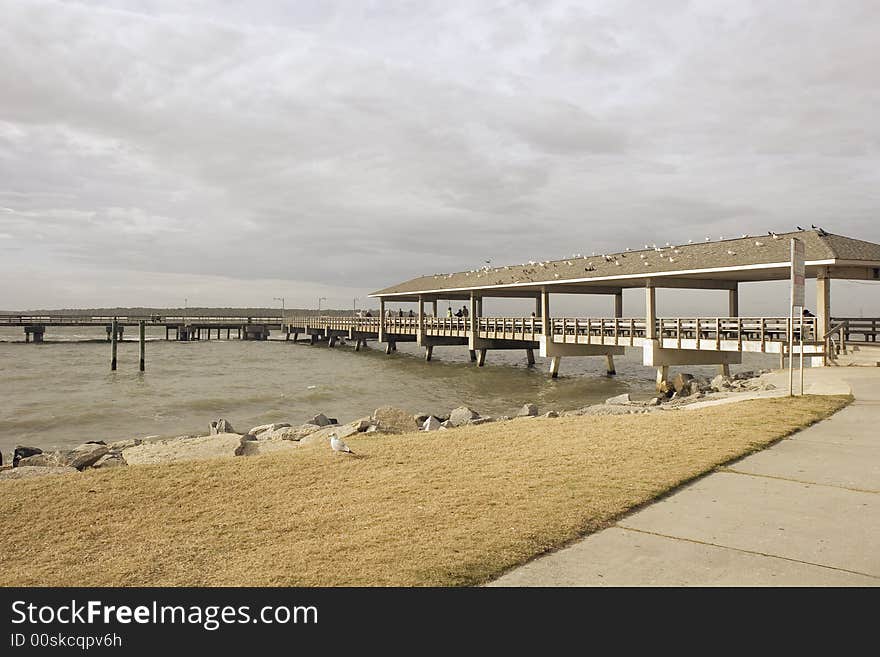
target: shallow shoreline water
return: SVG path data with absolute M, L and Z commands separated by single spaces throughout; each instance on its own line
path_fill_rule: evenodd
M 606 377 L 604 358 L 565 358 L 559 379 L 553 380 L 547 375 L 548 361 L 540 358 L 533 368 L 526 367 L 524 351 L 489 351 L 485 368 L 476 368 L 464 347 L 436 347 L 432 363 L 424 362 L 421 351 L 414 344 L 400 344 L 398 353 L 388 357 L 373 345 L 357 354 L 352 347 L 308 346 L 271 338 L 267 343 L 218 340 L 184 343 L 164 340 L 164 331 L 148 333 L 146 374 L 137 372 L 137 341 L 125 341 L 119 345 L 119 370 L 109 372 L 110 348 L 97 330 L 75 328 L 51 330 L 44 344 L 24 344 L 21 330 L 0 329 L 0 446 L 6 462 L 16 444 L 31 444 L 45 449 L 70 448 L 89 440 L 113 441 L 136 437 L 206 434 L 210 421 L 224 416 L 240 431 L 268 422 L 300 422 L 321 411 L 344 422 L 366 415 L 381 405 L 393 405 L 415 413 L 447 414 L 451 409 L 465 403 L 485 415 L 511 415 L 527 402 L 535 402 L 542 412 L 577 408 L 627 392 L 637 399 L 653 395 L 653 369 L 642 366 L 640 349 L 616 358 L 618 376 Z M 754 355 L 732 371 L 773 366 L 776 358 Z M 715 374 L 714 366 L 680 368 L 704 376 Z

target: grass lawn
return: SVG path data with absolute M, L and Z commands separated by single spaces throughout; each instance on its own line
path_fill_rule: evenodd
M 25 586 L 328 585 L 470 585 L 482 583 L 538 554 L 604 526 L 628 510 L 730 460 L 763 447 L 835 412 L 850 401 L 849 397 L 809 396 L 747 401 L 686 412 L 663 412 L 646 415 L 524 419 L 439 432 L 390 436 L 369 434 L 347 440 L 357 457 L 334 454 L 326 444 L 285 453 L 153 466 L 140 466 L 0 483 L 0 584 Z

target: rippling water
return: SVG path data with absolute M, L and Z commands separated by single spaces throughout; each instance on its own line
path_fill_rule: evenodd
M 300 423 L 319 411 L 345 422 L 368 414 L 378 406 L 390 404 L 421 413 L 444 414 L 457 405 L 467 404 L 484 414 L 514 414 L 524 402 L 537 402 L 542 412 L 575 408 L 625 392 L 644 398 L 652 394 L 654 370 L 641 366 L 641 350 L 633 350 L 616 359 L 618 375 L 610 378 L 604 375 L 604 357 L 563 358 L 559 379 L 548 377 L 548 361 L 540 358 L 533 369 L 526 366 L 524 351 L 489 351 L 483 369 L 470 364 L 466 347 L 435 347 L 433 362 L 425 363 L 418 347 L 401 342 L 397 353 L 388 357 L 371 342 L 368 350 L 356 354 L 352 347 L 310 346 L 272 339 L 265 342 L 225 341 L 165 342 L 163 329 L 148 331 L 147 373 L 139 374 L 137 340 L 119 344 L 119 370 L 109 371 L 110 345 L 102 340 L 103 328 L 48 328 L 44 344 L 23 344 L 23 329 L 0 329 L 0 448 L 7 459 L 16 443 L 48 448 L 74 446 L 86 440 L 207 433 L 209 421 L 224 416 L 241 432 L 259 424 L 277 421 Z M 754 354 L 740 368 L 773 367 L 778 359 Z M 687 371 L 714 374 L 714 367 L 686 367 Z

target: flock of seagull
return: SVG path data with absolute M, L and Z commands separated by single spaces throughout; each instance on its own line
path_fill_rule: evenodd
M 575 267 L 579 262 L 584 264 L 584 271 L 590 272 L 597 269 L 592 259 L 617 266 L 622 266 L 621 258 L 625 258 L 632 251 L 627 247 L 626 252 L 613 255 L 592 253 L 591 257 L 578 253 L 572 255 L 567 261 L 537 261 L 531 260 L 519 266 L 521 274 L 530 275 L 538 273 L 542 270 L 557 268 L 563 263 L 569 267 Z M 444 274 L 434 274 L 433 279 L 451 279 L 462 273 L 467 277 L 473 276 L 479 278 L 511 270 L 512 266 L 491 267 L 491 260 L 486 260 L 484 266 L 464 272 Z M 661 261 L 676 262 L 676 256 L 682 253 L 681 249 L 667 242 L 663 248 L 655 244 L 644 244 L 644 251 L 653 251 L 660 256 Z M 815 225 L 811 225 L 812 229 L 817 231 L 818 235 L 823 236 L 829 235 L 826 231 Z M 641 253 L 640 258 L 646 266 L 652 266 L 647 254 Z M 772 231 L 768 231 L 768 236 L 774 240 L 782 239 L 780 235 Z M 736 256 L 737 252 L 731 248 L 727 248 L 727 255 Z M 757 238 L 754 245 L 761 248 L 765 243 Z M 557 279 L 561 277 L 560 273 L 554 271 L 553 276 Z M 506 282 L 500 279 L 493 282 L 497 284 L 502 284 Z M 743 234 L 740 239 L 747 239 L 751 235 Z M 532 281 L 521 281 L 516 278 L 511 282 L 515 283 Z M 796 226 L 797 230 L 802 232 L 806 230 L 800 226 Z M 704 242 L 712 242 L 711 237 L 706 237 Z M 725 237 L 721 235 L 718 241 L 724 241 Z M 688 245 L 694 244 L 694 240 L 689 240 Z

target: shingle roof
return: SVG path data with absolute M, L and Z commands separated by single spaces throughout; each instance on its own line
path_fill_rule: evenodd
M 375 296 L 534 283 L 547 283 L 617 276 L 646 275 L 709 269 L 746 267 L 756 265 L 788 262 L 790 258 L 790 237 L 796 237 L 805 242 L 806 261 L 835 260 L 859 260 L 880 263 L 880 244 L 822 232 L 811 230 L 708 242 L 668 246 L 651 245 L 647 248 L 618 253 L 583 256 L 559 260 L 495 267 L 486 267 L 473 271 L 423 276 L 374 292 L 369 296 Z

